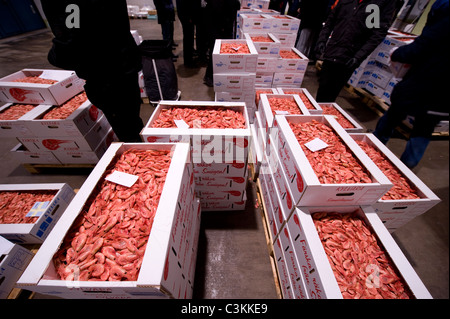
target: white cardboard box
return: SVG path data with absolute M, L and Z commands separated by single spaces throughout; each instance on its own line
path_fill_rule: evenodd
M 33 257 L 33 253 L 27 249 L 11 242 L 0 236 L 0 299 L 6 299 L 12 290 L 15 286 L 16 282 L 20 277 L 23 272 Z
M 92 151 L 82 150 L 57 150 L 51 152 L 61 164 L 96 164 L 106 151 L 112 142 L 116 142 L 119 141 L 113 130 L 111 128 L 106 135 Z
M 17 243 L 38 244 L 42 243 L 47 237 L 57 222 L 63 215 L 66 209 L 71 202 L 75 194 L 73 190 L 68 184 L 62 183 L 52 183 L 50 184 L 4 184 L 0 185 L 0 191 L 22 191 L 45 190 L 54 190 L 56 193 L 44 212 L 40 216 L 35 223 L 29 224 L 0 224 L 0 235 L 9 240 Z
M 275 244 L 273 245 L 274 249 L 274 257 L 276 262 L 277 270 L 281 287 L 283 299 L 294 299 L 293 292 L 291 286 L 291 281 L 290 276 L 288 272 L 286 263 L 284 255 L 282 249 L 281 244 L 281 240 L 277 239 Z
M 274 72 L 257 72 L 255 78 L 255 86 L 264 87 L 270 88 L 272 85 Z
M 274 127 L 272 128 L 271 133 L 282 165 L 288 181 L 294 203 L 298 206 L 314 206 L 318 205 L 325 206 L 354 205 L 372 205 L 393 186 L 387 178 L 362 150 L 343 128 L 339 125 L 333 117 L 328 115 L 320 116 L 301 116 L 287 115 L 285 116 L 276 116 Z M 309 122 L 315 120 L 329 126 L 348 148 L 353 155 L 367 171 L 372 181 L 371 183 L 341 184 L 321 184 L 311 165 L 296 138 L 289 125 L 289 122 L 294 123 Z
M 35 107 L 31 110 L 16 120 L 0 120 L 0 137 L 7 137 L 34 136 L 33 132 L 29 128 L 27 124 L 28 122 L 46 110 L 50 106 L 46 105 L 35 105 Z M 17 103 L 8 103 L 0 107 L 0 113 L 6 110 Z
M 271 15 L 272 18 L 271 21 L 272 22 L 271 29 L 273 33 L 287 33 L 291 32 L 296 34 L 298 31 L 300 23 L 300 19 L 291 16 L 285 15 Z
M 356 141 L 363 141 L 367 143 L 383 154 L 402 174 L 403 176 L 417 192 L 420 199 L 386 200 L 381 198 L 375 203 L 372 206 L 379 216 L 382 221 L 385 222 L 385 226 L 390 229 L 397 228 L 401 226 L 416 217 L 424 213 L 441 201 L 406 165 L 382 143 L 372 134 L 367 134 L 362 133 L 358 134 L 349 134 Z
M 52 135 L 36 137 L 19 137 L 18 139 L 29 151 L 54 151 L 58 150 L 73 151 L 85 150 L 90 151 L 96 148 L 97 146 L 109 132 L 111 128 L 106 116 L 102 115 L 99 119 L 84 136 L 52 136 Z
M 266 55 L 267 56 L 264 56 L 260 55 L 259 57 L 258 55 L 257 66 L 256 71 L 257 73 L 262 72 L 274 73 L 276 70 L 276 66 L 278 59 L 278 58 Z
M 240 30 L 245 33 L 254 32 L 272 32 L 272 22 L 269 15 L 261 14 L 240 14 L 239 18 L 239 22 Z
M 198 101 L 161 101 L 155 110 L 147 123 L 141 133 L 143 140 L 147 142 L 180 142 L 178 141 L 190 142 L 192 146 L 191 159 L 194 163 L 232 163 L 236 161 L 246 162 L 248 153 L 248 145 L 251 135 L 247 110 L 245 103 L 237 102 L 220 102 Z M 158 118 L 162 108 L 183 107 L 195 107 L 195 106 L 215 108 L 220 107 L 228 108 L 242 112 L 247 124 L 246 128 L 240 129 L 215 129 L 189 128 L 185 129 L 177 128 L 152 128 L 153 122 Z
M 271 56 L 277 58 L 279 54 L 279 52 L 281 45 L 280 41 L 272 34 L 270 33 L 257 33 L 251 32 L 253 33 L 244 33 L 245 39 L 252 41 L 258 53 L 258 61 L 261 55 L 262 56 Z M 255 36 L 267 37 L 271 40 L 273 41 L 271 42 L 258 42 L 254 40 L 253 41 L 253 37 L 257 37 Z
M 59 106 L 49 106 L 45 112 L 26 122 L 27 127 L 31 130 L 33 134 L 32 136 L 40 137 L 59 136 L 57 137 L 70 136 L 85 136 L 93 126 L 103 116 L 103 112 L 96 107 L 88 100 L 87 100 L 75 110 L 65 119 L 43 119 L 44 114 Z
M 237 176 L 242 177 L 247 175 L 247 162 L 236 161 L 231 163 L 194 163 L 194 175 L 200 177 L 204 175 L 209 176 Z
M 346 119 L 353 125 L 353 128 L 345 128 L 343 129 L 349 133 L 359 133 L 364 131 L 363 127 L 352 118 L 354 117 L 351 116 L 342 108 L 336 103 L 320 103 L 318 104 L 322 107 L 333 107 Z M 323 115 L 327 115 L 326 113 L 322 113 Z
M 214 91 L 217 92 L 228 92 L 237 93 L 244 92 L 248 91 L 249 92 L 253 90 L 255 86 L 256 80 L 256 73 L 250 73 L 247 72 L 243 73 L 213 73 Z
M 311 103 L 313 108 L 308 108 L 307 104 L 304 103 L 308 110 L 311 115 L 315 115 L 322 114 L 322 109 L 319 103 L 316 102 L 316 101 L 309 92 L 306 88 L 288 88 L 278 87 L 278 90 L 280 94 L 297 94 L 299 95 L 301 100 L 303 101 L 302 97 L 308 99 L 310 103 Z
M 184 220 L 197 216 L 194 200 L 192 166 L 189 162 L 189 145 L 185 143 L 167 144 L 132 143 L 128 144 L 120 143 L 113 143 L 86 180 L 60 220 L 17 283 L 19 287 L 45 294 L 68 298 L 166 298 L 178 296 L 190 295 L 181 287 L 187 287 L 182 277 L 189 267 L 189 263 L 181 266 L 179 253 L 174 248 L 182 241 L 183 235 L 182 225 Z M 61 281 L 56 274 L 52 261 L 52 257 L 58 250 L 61 243 L 70 227 L 82 210 L 86 202 L 94 191 L 111 161 L 125 151 L 131 149 L 155 149 L 172 151 L 172 159 L 158 206 L 137 281 L 104 282 L 98 281 Z
M 297 72 L 288 72 L 290 73 L 278 72 L 274 73 L 274 76 L 272 84 L 273 87 L 301 87 L 304 77 L 305 73 L 304 71 L 301 71 Z
M 298 95 L 273 94 L 260 94 L 260 100 L 258 108 L 261 120 L 262 127 L 267 131 L 270 131 L 274 124 L 275 117 L 271 108 L 269 101 L 270 98 L 276 98 L 285 99 L 289 101 L 293 101 L 297 104 L 300 111 L 303 115 L 310 115 L 308 110 Z M 280 114 L 284 114 L 284 112 L 277 112 Z
M 278 32 L 274 34 L 276 38 L 277 37 L 281 44 L 281 47 L 286 47 L 288 48 L 295 47 L 297 33 L 293 32 L 285 33 L 278 33 Z
M 301 267 L 306 267 L 310 274 L 310 283 L 309 290 L 314 293 L 315 299 L 341 299 L 342 295 L 328 260 L 324 249 L 312 219 L 311 214 L 318 212 L 356 213 L 360 218 L 362 218 L 377 238 L 387 254 L 390 258 L 409 288 L 417 299 L 428 299 L 432 298 L 428 291 L 399 247 L 371 206 L 337 206 L 335 207 L 300 207 L 296 209 L 286 224 L 289 230 L 294 247 Z
M 249 73 L 256 73 L 256 68 L 258 56 L 258 53 L 252 41 L 244 39 L 217 39 L 214 46 L 212 55 L 213 61 L 213 73 L 240 73 L 244 72 Z M 221 45 L 224 43 L 230 43 L 237 48 L 241 46 L 247 46 L 250 52 L 245 54 L 231 54 L 221 53 Z
M 76 76 L 75 71 L 55 70 L 31 69 L 23 69 L 0 79 L 0 101 L 31 104 L 38 104 L 61 105 L 69 99 L 83 90 L 84 82 Z M 45 72 L 49 72 L 50 71 L 56 73 L 63 79 L 55 84 L 41 84 L 17 82 L 12 81 L 28 76 L 39 76 Z
M 286 73 L 301 72 L 301 71 L 305 72 L 307 68 L 309 60 L 306 56 L 294 47 L 290 48 L 284 48 L 280 49 L 280 54 L 282 50 L 283 51 L 291 51 L 301 58 L 296 58 L 292 59 L 279 57 L 277 61 L 276 68 L 276 73 Z
M 52 151 L 30 151 L 25 148 L 20 142 L 12 150 L 11 148 L 11 153 L 16 160 L 20 163 L 27 164 L 61 164 L 61 162 L 57 159 Z

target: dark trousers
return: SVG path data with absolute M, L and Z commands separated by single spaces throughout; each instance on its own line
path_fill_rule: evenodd
M 192 19 L 180 18 L 181 26 L 182 24 L 183 40 L 183 52 L 184 64 L 192 64 L 194 60 L 193 61 L 194 49 L 194 43 L 195 25 Z
M 438 116 L 427 112 L 426 104 L 419 101 L 415 103 L 405 103 L 405 98 L 397 94 L 395 87 L 391 97 L 391 106 L 379 120 L 373 133 L 382 143 L 386 144 L 389 140 L 393 133 L 395 128 L 401 124 L 404 119 L 409 115 L 414 115 L 414 120 L 413 127 L 406 145 L 405 149 L 400 158 L 403 163 L 410 168 L 414 168 L 420 161 L 424 154 L 436 125 L 442 120 L 449 119 L 442 116 Z M 410 111 L 415 110 L 414 113 Z
M 161 23 L 161 27 L 163 40 L 166 40 L 170 42 L 170 46 L 174 44 L 174 22 L 172 21 L 166 21 Z
M 140 90 L 138 82 L 138 73 L 135 72 L 129 75 L 109 77 L 105 76 L 100 79 L 88 79 L 84 87 L 88 98 L 96 107 L 102 110 L 120 141 L 125 142 L 142 142 L 141 138 L 139 134 L 143 128 L 143 122 L 140 116 L 141 99 L 140 94 Z
M 347 67 L 343 64 L 325 60 L 322 65 L 319 78 L 319 86 L 316 97 L 316 102 L 334 102 L 338 96 L 341 90 L 345 85 L 349 79 L 352 74 L 354 70 Z

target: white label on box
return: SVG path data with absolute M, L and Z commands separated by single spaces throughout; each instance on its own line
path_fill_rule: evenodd
M 60 81 L 65 80 L 67 77 L 67 73 L 63 72 L 60 72 L 56 70 L 44 70 L 40 76 L 38 77 L 45 79 L 55 80 L 59 82 Z
M 304 145 L 313 152 L 323 149 L 329 146 L 329 145 L 325 143 L 325 142 L 318 138 L 316 138 L 304 144 Z
M 138 176 L 118 171 L 114 171 L 104 179 L 123 186 L 130 187 L 138 180 Z
M 49 205 L 50 201 L 47 201 L 43 202 L 35 202 L 31 209 L 29 211 L 25 216 L 26 217 L 38 217 L 42 215 L 47 209 L 48 205 Z
M 181 119 L 182 120 L 174 120 L 175 124 L 176 124 L 177 128 L 184 129 L 188 129 L 189 127 L 189 126 L 185 121 Z

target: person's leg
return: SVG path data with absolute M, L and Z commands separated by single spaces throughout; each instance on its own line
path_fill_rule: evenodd
M 194 37 L 195 27 L 193 23 L 186 20 L 182 22 L 183 34 L 183 52 L 184 64 L 188 66 L 192 66 L 194 63 L 193 57 L 194 51 Z
M 140 115 L 141 99 L 137 73 L 128 76 L 116 77 L 110 83 L 106 80 L 100 81 L 86 81 L 85 90 L 89 100 L 104 113 L 113 130 L 121 142 L 141 142 L 140 133 L 144 125 Z
M 351 75 L 353 70 L 347 68 L 345 65 L 325 60 L 323 63 L 319 78 L 319 86 L 316 97 L 316 102 L 334 102 L 338 96 L 341 90 L 347 82 Z
M 413 128 L 411 132 L 410 137 L 406 145 L 405 149 L 400 158 L 401 161 L 407 166 L 412 169 L 419 163 L 423 156 L 426 150 L 435 127 L 439 122 L 441 118 L 437 116 L 426 114 L 422 114 L 415 117 Z

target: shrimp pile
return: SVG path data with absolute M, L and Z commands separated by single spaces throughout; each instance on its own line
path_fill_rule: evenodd
M 242 112 L 220 107 L 216 108 L 206 107 L 172 107 L 174 108 L 162 109 L 158 117 L 154 122 L 152 126 L 154 128 L 175 128 L 177 127 L 174 120 L 184 120 L 189 126 L 189 128 L 216 128 L 220 129 L 231 128 L 233 129 L 246 128 L 245 118 Z
M 85 92 L 81 92 L 83 93 L 78 94 L 60 106 L 52 108 L 52 109 L 43 116 L 43 119 L 64 119 L 68 117 L 70 115 L 77 109 L 86 101 L 87 101 L 87 96 Z
M 378 151 L 367 143 L 363 141 L 356 141 L 357 143 L 388 178 L 393 184 L 393 187 L 380 199 L 387 200 L 410 199 L 421 199 L 417 194 L 417 190 L 413 188 L 408 181 L 404 176 L 382 153 Z
M 286 94 L 295 94 L 299 95 L 299 96 L 306 107 L 308 109 L 316 110 L 314 109 L 316 109 L 312 103 L 309 99 L 304 92 L 300 92 L 284 90 L 282 91 Z
M 311 122 L 297 123 L 298 124 L 290 123 L 289 124 L 319 180 L 322 184 L 357 183 L 372 183 L 371 179 L 366 171 L 360 164 L 347 147 L 328 125 L 312 120 Z M 304 144 L 316 138 L 318 138 L 328 144 L 326 148 L 313 152 L 307 148 Z
M 312 214 L 313 220 L 341 292 L 344 299 L 412 299 L 412 294 L 402 278 L 398 274 L 395 266 L 375 236 L 363 220 L 354 214 L 340 213 L 320 213 Z
M 1 112 L 0 113 L 0 120 L 17 120 L 28 112 L 32 110 L 36 105 L 24 104 L 14 104 L 9 107 Z
M 41 78 L 37 76 L 27 76 L 22 78 L 21 78 L 11 81 L 14 82 L 32 83 L 39 84 L 53 84 L 59 82 L 55 80 Z
M 331 105 L 322 105 L 323 114 L 326 115 L 333 115 L 338 123 L 344 128 L 354 128 L 354 125 L 340 112 L 333 106 Z
M 291 50 L 280 50 L 279 53 L 280 57 L 284 59 L 302 59 L 298 54 Z
M 36 222 L 39 217 L 25 217 L 36 202 L 42 202 L 51 201 L 56 194 L 56 191 L 48 190 L 31 190 L 29 191 L 8 191 L 0 192 L 0 224 L 31 224 Z
M 257 42 L 274 42 L 270 37 L 266 36 L 251 36 L 252 41 Z
M 220 53 L 223 54 L 249 54 L 250 52 L 249 48 L 248 47 L 245 43 L 222 43 L 221 46 Z
M 103 179 L 99 183 L 66 236 L 58 252 L 54 255 L 53 260 L 57 272 L 62 280 L 97 281 L 135 281 L 138 277 L 147 243 L 169 167 L 171 162 L 170 151 L 142 150 L 130 149 L 122 154 L 116 162 L 111 164 L 105 173 L 105 177 L 115 170 L 139 176 L 136 183 L 128 188 Z
M 282 98 L 278 98 L 270 97 L 268 99 L 272 112 L 273 115 L 277 114 L 276 110 L 277 111 L 285 111 L 290 113 L 288 114 L 303 114 L 298 105 L 293 99 Z

